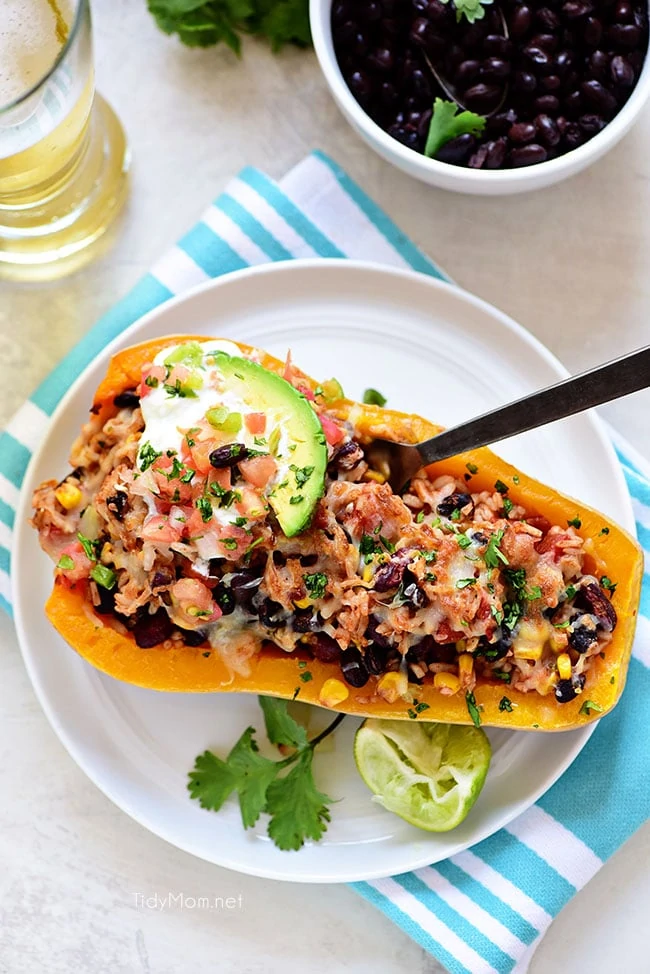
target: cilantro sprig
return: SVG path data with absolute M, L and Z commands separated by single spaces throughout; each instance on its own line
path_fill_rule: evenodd
M 484 6 L 491 4 L 494 0 L 453 0 L 453 5 L 456 11 L 456 18 L 459 23 L 464 15 L 469 24 L 484 18 L 485 14 Z M 441 0 L 446 4 L 450 0 Z
M 176 34 L 185 45 L 192 47 L 207 47 L 223 42 L 240 56 L 242 37 L 248 34 L 260 37 L 268 41 L 275 52 L 288 42 L 304 48 L 312 41 L 309 27 L 308 0 L 206 0 L 148 0 L 148 7 L 159 28 L 168 34 Z
M 479 135 L 485 130 L 486 118 L 469 111 L 461 111 L 456 102 L 435 98 L 432 115 L 424 151 L 425 156 L 433 158 L 443 145 L 457 137 L 466 134 Z
M 335 730 L 346 715 L 340 714 L 315 739 L 308 740 L 306 730 L 288 714 L 287 701 L 259 696 L 269 742 L 277 746 L 293 749 L 293 753 L 278 762 L 260 755 L 253 727 L 247 727 L 224 761 L 209 750 L 198 756 L 189 775 L 188 789 L 192 798 L 199 801 L 203 808 L 218 812 L 232 794 L 237 793 L 244 828 L 253 827 L 263 812 L 270 816 L 268 835 L 281 850 L 299 850 L 307 839 L 320 840 L 331 818 L 328 806 L 333 800 L 316 787 L 312 766 L 314 750 L 321 741 Z

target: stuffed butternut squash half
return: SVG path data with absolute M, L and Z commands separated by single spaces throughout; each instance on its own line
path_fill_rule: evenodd
M 536 482 L 484 449 L 433 466 L 415 476 L 400 495 L 394 494 L 368 448 L 374 437 L 416 442 L 440 429 L 418 417 L 347 400 L 335 379 L 318 384 L 291 364 L 232 341 L 182 337 L 165 338 L 126 349 L 113 358 L 71 455 L 72 472 L 61 482 L 47 481 L 35 491 L 33 524 L 57 568 L 46 615 L 63 638 L 92 665 L 120 680 L 163 691 L 241 691 L 291 698 L 353 714 L 551 731 L 574 728 L 611 710 L 623 690 L 633 637 L 642 569 L 641 551 L 629 534 L 597 512 Z

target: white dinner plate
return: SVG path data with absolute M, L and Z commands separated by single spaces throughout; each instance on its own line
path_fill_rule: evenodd
M 594 725 L 558 735 L 488 730 L 494 753 L 485 789 L 464 824 L 449 834 L 433 835 L 416 830 L 374 803 L 354 767 L 351 744 L 358 721 L 350 717 L 315 757 L 318 787 L 340 801 L 332 806 L 332 821 L 323 840 L 292 853 L 280 852 L 265 835 L 265 820 L 245 833 L 236 803 L 231 799 L 218 815 L 201 809 L 187 794 L 187 775 L 197 754 L 210 747 L 223 756 L 248 724 L 264 729 L 255 695 L 161 693 L 130 686 L 98 672 L 76 655 L 52 629 L 41 610 L 51 588 L 52 567 L 28 524 L 31 491 L 41 480 L 65 475 L 68 453 L 112 353 L 124 346 L 163 335 L 185 333 L 240 339 L 284 357 L 289 347 L 297 364 L 319 380 L 336 375 L 350 397 L 359 398 L 368 385 L 383 391 L 390 405 L 450 425 L 566 376 L 566 371 L 548 351 L 517 324 L 481 300 L 429 277 L 348 261 L 329 260 L 272 264 L 228 275 L 156 309 L 123 333 L 76 381 L 56 411 L 44 444 L 30 463 L 17 522 L 13 574 L 16 623 L 25 663 L 45 713 L 67 750 L 96 785 L 124 811 L 160 837 L 201 858 L 246 873 L 291 881 L 342 882 L 395 874 L 449 857 L 495 832 L 532 804 L 567 768 L 585 744 Z M 615 455 L 595 416 L 586 414 L 505 442 L 498 451 L 523 470 L 605 512 L 631 531 L 634 525 L 629 497 Z M 312 724 L 322 720 L 321 711 L 311 710 Z

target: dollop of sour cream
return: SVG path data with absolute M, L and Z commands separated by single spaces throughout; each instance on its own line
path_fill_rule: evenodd
M 206 418 L 206 413 L 213 408 L 224 407 L 230 412 L 245 414 L 256 411 L 254 396 L 239 395 L 228 389 L 214 353 L 221 352 L 237 357 L 243 357 L 238 346 L 230 341 L 217 339 L 198 343 L 192 340 L 191 346 L 199 345 L 202 353 L 201 361 L 179 361 L 177 365 L 186 367 L 197 381 L 191 388 L 192 395 L 171 394 L 164 381 L 160 381 L 141 398 L 140 406 L 145 424 L 140 443 L 138 466 L 143 449 L 149 446 L 159 453 L 180 452 L 185 433 Z M 276 474 L 269 483 L 269 489 L 286 476 L 290 467 L 289 437 L 286 427 L 286 415 L 280 410 L 266 409 L 266 441 L 274 429 L 279 428 L 280 432 L 274 454 L 278 462 Z M 260 449 L 259 443 L 255 444 L 255 437 L 244 424 L 233 439 L 253 449 Z M 172 369 L 165 365 L 179 348 L 182 344 L 166 347 L 154 358 L 154 365 Z

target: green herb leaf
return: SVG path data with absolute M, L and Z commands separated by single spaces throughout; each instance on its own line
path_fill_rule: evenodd
M 417 514 L 415 518 L 415 523 L 419 524 L 423 522 L 425 517 L 424 512 L 423 510 L 420 510 Z
M 327 574 L 320 572 L 312 573 L 303 574 L 303 579 L 309 595 L 314 600 L 322 598 L 325 593 L 328 581 Z
M 140 447 L 139 454 L 139 467 L 142 472 L 146 470 L 163 454 L 153 448 L 150 442 L 146 442 Z
M 456 586 L 457 589 L 463 589 L 476 584 L 478 579 L 474 578 L 465 578 L 457 581 Z
M 74 561 L 70 555 L 66 554 L 62 555 L 57 563 L 56 567 L 65 571 L 74 569 Z
M 567 521 L 567 526 L 572 526 L 577 529 L 580 529 L 582 525 L 581 519 L 577 516 L 572 519 Z
M 507 712 L 511 713 L 513 711 L 513 707 L 512 703 L 508 697 L 503 696 L 499 703 L 499 708 L 498 708 L 500 712 Z
M 434 103 L 432 116 L 427 137 L 424 153 L 428 158 L 433 158 L 446 143 L 459 136 L 465 134 L 480 135 L 485 128 L 486 118 L 469 111 L 460 111 L 459 106 L 454 102 L 436 98 Z
M 115 571 L 108 567 L 100 564 L 95 564 L 90 572 L 90 576 L 97 584 L 106 589 L 109 590 L 113 589 L 116 584 L 117 578 Z
M 588 716 L 593 712 L 602 712 L 604 708 L 600 705 L 590 700 L 586 700 L 582 705 L 578 713 Z
M 481 719 L 480 712 L 476 703 L 475 697 L 473 692 L 467 691 L 465 696 L 468 712 L 475 727 L 479 728 L 481 724 Z
M 268 832 L 275 844 L 282 850 L 299 850 L 306 839 L 319 840 L 326 830 L 331 817 L 327 806 L 331 799 L 317 789 L 314 781 L 312 768 L 313 750 L 307 749 L 302 752 L 297 762 L 286 776 L 276 778 L 268 788 L 267 797 L 267 810 L 271 816 Z
M 500 547 L 502 541 L 505 533 L 504 529 L 500 529 L 491 536 L 484 556 L 485 565 L 489 568 L 495 568 L 499 567 L 499 562 L 508 565 L 509 563 L 507 557 L 501 552 Z
M 502 495 L 508 494 L 509 488 L 503 481 L 502 482 L 499 478 L 494 485 L 496 491 Z
M 511 673 L 498 669 L 492 669 L 492 676 L 501 681 L 508 684 L 511 682 Z
M 467 462 L 469 463 L 466 463 L 466 468 L 469 472 L 469 473 L 473 475 L 477 474 L 479 469 L 477 465 L 471 462 Z
M 213 510 L 211 502 L 209 498 L 205 496 L 198 498 L 195 503 L 196 508 L 200 511 L 203 523 L 206 523 L 210 521 L 213 514 Z
M 206 809 L 217 811 L 222 807 L 225 801 L 237 788 L 238 776 L 230 766 L 211 752 L 207 750 L 196 758 L 194 767 L 189 776 L 188 789 L 192 798 L 198 800 L 201 806 Z M 254 729 L 248 728 L 245 734 L 252 734 Z
M 101 541 L 97 540 L 92 540 L 84 535 L 80 532 L 77 532 L 77 539 L 81 544 L 88 559 L 92 561 L 96 561 L 98 556 L 98 551 L 101 546 Z
M 613 583 L 610 578 L 606 576 L 602 576 L 600 579 L 600 583 L 603 589 L 610 592 L 613 597 L 617 587 L 617 583 Z
M 220 543 L 228 550 L 236 550 L 238 542 L 235 538 L 225 538 L 220 540 Z
M 492 0 L 453 0 L 453 5 L 456 11 L 456 18 L 459 23 L 464 15 L 469 23 L 473 23 L 478 20 L 482 19 L 485 15 L 484 5 L 492 4 Z M 449 0 L 442 0 L 446 4 Z
M 264 715 L 266 732 L 269 740 L 272 744 L 296 748 L 306 747 L 308 743 L 306 729 L 299 724 L 288 714 L 288 702 L 282 699 L 267 697 L 258 697 L 259 703 Z
M 609 535 L 610 531 L 609 527 L 604 527 L 599 531 L 599 536 L 605 535 Z
M 364 404 L 370 404 L 382 407 L 386 404 L 387 400 L 380 392 L 372 388 L 369 388 L 364 391 L 362 400 Z

